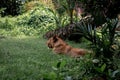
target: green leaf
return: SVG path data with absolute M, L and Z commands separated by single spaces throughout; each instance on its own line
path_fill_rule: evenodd
M 61 68 L 65 66 L 66 65 L 66 61 L 61 61 L 57 62 L 56 66 L 57 68 Z
M 58 75 L 54 72 L 50 72 L 49 74 L 49 78 L 53 80 L 56 80 L 57 76 Z
M 60 65 L 61 68 L 65 66 L 66 65 L 66 61 L 62 61 Z
M 104 63 L 101 67 L 101 72 L 103 72 L 106 68 L 106 64 Z

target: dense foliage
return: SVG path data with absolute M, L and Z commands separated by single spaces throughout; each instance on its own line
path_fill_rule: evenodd
M 0 23 L 0 28 L 1 32 L 0 34 L 6 36 L 6 35 L 10 35 L 14 36 L 13 35 L 15 36 L 23 34 L 28 35 L 36 35 L 40 33 L 44 33 L 42 32 L 49 30 L 49 29 L 53 29 L 57 26 L 53 25 L 55 24 L 55 21 L 53 17 L 52 18 L 52 13 L 50 13 L 50 11 L 46 8 L 44 6 L 40 5 L 40 6 L 35 8 L 27 13 L 25 13 L 22 15 L 20 15 L 16 17 L 6 17 L 2 18 L 1 16 Z
M 109 19 L 116 18 L 118 14 L 119 12 L 120 14 L 120 4 L 119 6 L 120 2 L 119 0 L 79 0 L 77 1 L 82 1 L 82 3 L 83 3 L 85 7 L 85 11 L 93 15 L 91 16 L 94 16 L 94 23 L 97 27 L 98 26 L 106 22 L 106 18 L 111 18 Z
M 119 40 L 116 39 L 119 38 L 118 34 L 120 33 L 115 31 L 118 20 L 109 20 L 104 24 L 102 25 L 101 29 L 94 28 L 94 30 L 92 30 L 92 26 L 90 24 L 86 24 L 83 22 L 82 24 L 78 25 L 78 28 L 84 32 L 81 32 L 85 35 L 82 35 L 92 43 L 92 46 L 91 46 L 95 52 L 95 54 L 93 58 L 96 59 L 95 65 L 94 63 L 93 66 L 89 69 L 91 69 L 91 73 L 96 73 L 96 76 L 100 77 L 100 76 L 106 80 L 114 79 L 116 77 L 116 79 L 120 77 L 116 76 L 115 75 L 119 73 L 116 73 L 113 78 L 111 75 L 113 75 L 114 72 L 118 70 L 119 66 L 113 63 L 111 62 L 113 62 L 116 55 L 120 56 L 119 55 L 120 51 Z
M 119 12 L 120 14 L 120 1 L 118 0 L 72 0 L 74 1 L 70 0 L 62 0 L 64 1 L 56 0 L 52 0 L 53 4 L 54 3 L 56 11 L 60 14 L 62 15 L 62 13 L 67 12 L 67 13 L 70 17 L 70 23 L 73 23 L 74 21 L 73 17 L 76 16 L 78 18 L 81 16 L 79 15 L 83 15 L 80 17 L 85 17 L 87 15 L 92 15 L 92 16 L 94 19 L 94 25 L 99 26 L 106 22 L 106 18 L 111 18 L 109 19 L 116 18 L 118 14 Z
M 2 16 L 10 15 L 14 16 L 20 14 L 20 12 L 22 4 L 21 0 L 1 0 L 0 3 L 0 12 Z M 2 10 L 1 11 L 1 9 L 2 9 Z

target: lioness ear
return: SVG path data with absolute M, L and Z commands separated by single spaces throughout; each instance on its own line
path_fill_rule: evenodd
M 54 44 L 56 41 L 57 43 L 57 39 L 58 40 L 56 36 L 54 36 L 53 39 Z

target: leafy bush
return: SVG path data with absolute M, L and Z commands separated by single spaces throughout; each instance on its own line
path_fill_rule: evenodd
M 65 79 L 66 80 L 85 80 L 92 79 L 91 75 L 95 75 L 93 74 L 89 75 L 89 74 L 92 69 L 92 67 L 90 70 L 90 67 L 94 66 L 93 65 L 93 60 L 92 62 L 93 57 L 92 59 L 91 55 L 86 55 L 86 56 L 79 58 L 71 58 L 70 61 L 64 60 L 62 60 L 62 59 L 58 61 L 52 66 L 53 72 L 48 73 L 44 74 L 43 75 L 43 79 L 58 80 L 56 79 L 63 80 Z
M 51 16 L 51 13 L 46 9 L 48 8 L 46 8 L 42 5 L 38 5 L 40 6 L 36 7 L 32 10 L 27 13 L 29 14 L 25 14 L 23 15 L 18 17 L 17 19 L 18 21 L 17 20 L 18 25 L 20 25 L 27 26 L 32 28 L 42 30 L 40 31 L 45 31 L 50 28 L 54 28 L 53 29 L 57 26 L 54 26 L 54 20 Z
M 52 16 L 55 21 L 56 26 L 59 27 L 63 27 L 67 24 L 69 23 L 69 16 L 65 15 L 59 15 L 61 14 L 56 11 L 51 10 L 53 9 L 48 9 L 48 10 L 52 15 L 51 14 L 51 18 Z
M 1 34 L 3 34 L 3 31 L 5 35 L 8 35 L 9 32 L 9 35 L 15 35 L 13 36 L 17 35 L 20 35 L 21 33 L 27 35 L 35 35 L 45 32 L 49 30 L 52 30 L 56 28 L 57 26 L 56 27 L 57 22 L 56 24 L 55 20 L 53 16 L 53 13 L 50 12 L 48 8 L 44 7 L 44 6 L 39 4 L 39 5 L 32 10 L 28 12 L 23 14 L 16 17 L 5 17 L 0 19 L 0 28 L 2 32 Z
M 34 8 L 26 13 L 23 14 L 15 17 L 9 17 L 1 18 L 0 21 L 0 28 L 2 29 L 6 29 L 2 31 L 3 30 L 0 30 L 6 34 L 4 35 L 8 35 L 8 33 L 10 33 L 9 35 L 15 35 L 13 36 L 17 35 L 15 36 L 22 34 L 20 33 L 27 35 L 35 35 L 46 32 L 46 31 L 53 30 L 57 27 L 62 27 L 68 23 L 68 21 L 69 21 L 67 16 L 63 16 L 61 17 L 57 14 L 58 13 L 48 8 L 44 7 L 45 6 L 38 3 L 34 4 L 37 5 Z M 8 32 L 5 32 L 6 31 Z
M 14 28 L 13 24 L 15 24 L 6 17 L 3 19 L 4 18 L 0 19 L 0 29 L 3 29 L 10 30 Z
M 120 44 L 118 40 L 115 40 L 117 39 L 115 38 L 119 36 L 116 36 L 116 31 L 115 30 L 117 24 L 117 20 L 116 20 L 112 19 L 114 20 L 109 20 L 104 24 L 102 25 L 101 29 L 94 28 L 94 30 L 92 30 L 92 26 L 88 24 L 85 24 L 83 21 L 82 24 L 78 25 L 79 30 L 82 31 L 84 37 L 90 41 L 91 41 L 92 45 L 91 47 L 94 49 L 95 53 L 94 60 L 95 58 L 98 62 L 92 65 L 94 66 L 92 67 L 93 66 L 89 67 L 93 69 L 91 70 L 89 76 L 91 73 L 94 74 L 92 77 L 94 77 L 94 75 L 98 76 L 96 77 L 100 77 L 106 79 L 117 79 L 117 77 L 113 76 L 115 77 L 111 76 L 114 74 L 114 71 L 118 70 L 118 65 L 115 65 L 113 62 L 115 61 L 113 60 L 115 55 L 119 55 L 120 51 L 120 47 L 119 44 Z M 116 48 L 112 46 L 117 46 L 117 48 Z M 118 74 L 119 70 L 118 72 L 115 74 Z
M 57 27 L 62 27 L 68 23 L 68 18 L 65 16 L 59 17 L 59 15 L 57 13 L 50 9 L 45 7 L 44 6 L 39 4 L 40 5 L 34 8 L 34 9 L 30 11 L 26 14 L 22 15 L 17 18 L 17 24 L 19 25 L 31 27 L 35 29 L 39 29 L 41 31 L 39 32 L 44 32 L 55 29 Z

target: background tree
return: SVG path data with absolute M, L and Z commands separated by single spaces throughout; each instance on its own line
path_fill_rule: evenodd
M 85 16 L 89 14 L 91 14 L 94 18 L 94 24 L 95 26 L 99 26 L 104 23 L 106 22 L 106 18 L 110 18 L 111 19 L 117 17 L 117 14 L 120 13 L 120 1 L 118 0 L 62 0 L 64 1 L 56 0 L 52 0 L 53 3 L 55 7 L 55 10 L 61 15 L 65 12 L 69 15 L 70 19 L 70 23 L 73 23 L 73 15 L 74 17 L 73 12 L 75 11 L 77 15 L 77 17 L 79 17 L 78 15 L 84 14 L 82 15 Z
M 75 4 L 75 1 L 73 0 L 66 0 L 60 1 L 62 0 L 52 0 L 53 3 L 56 11 L 57 11 L 60 16 L 64 14 L 62 13 L 66 13 L 70 18 L 70 21 L 69 19 L 70 23 L 73 23 L 73 12 Z
M 106 18 L 111 18 L 109 19 L 116 18 L 119 13 L 120 13 L 120 7 L 119 3 L 120 5 L 120 0 L 77 0 L 80 1 L 84 4 L 85 8 L 85 11 L 89 13 L 93 16 L 94 16 L 94 23 L 96 26 L 100 26 L 102 24 L 106 22 Z
M 3 8 L 4 8 L 4 11 L 1 12 L 1 16 L 11 15 L 14 16 L 20 14 L 20 8 L 22 4 L 21 0 L 1 0 L 0 3 L 0 9 Z

